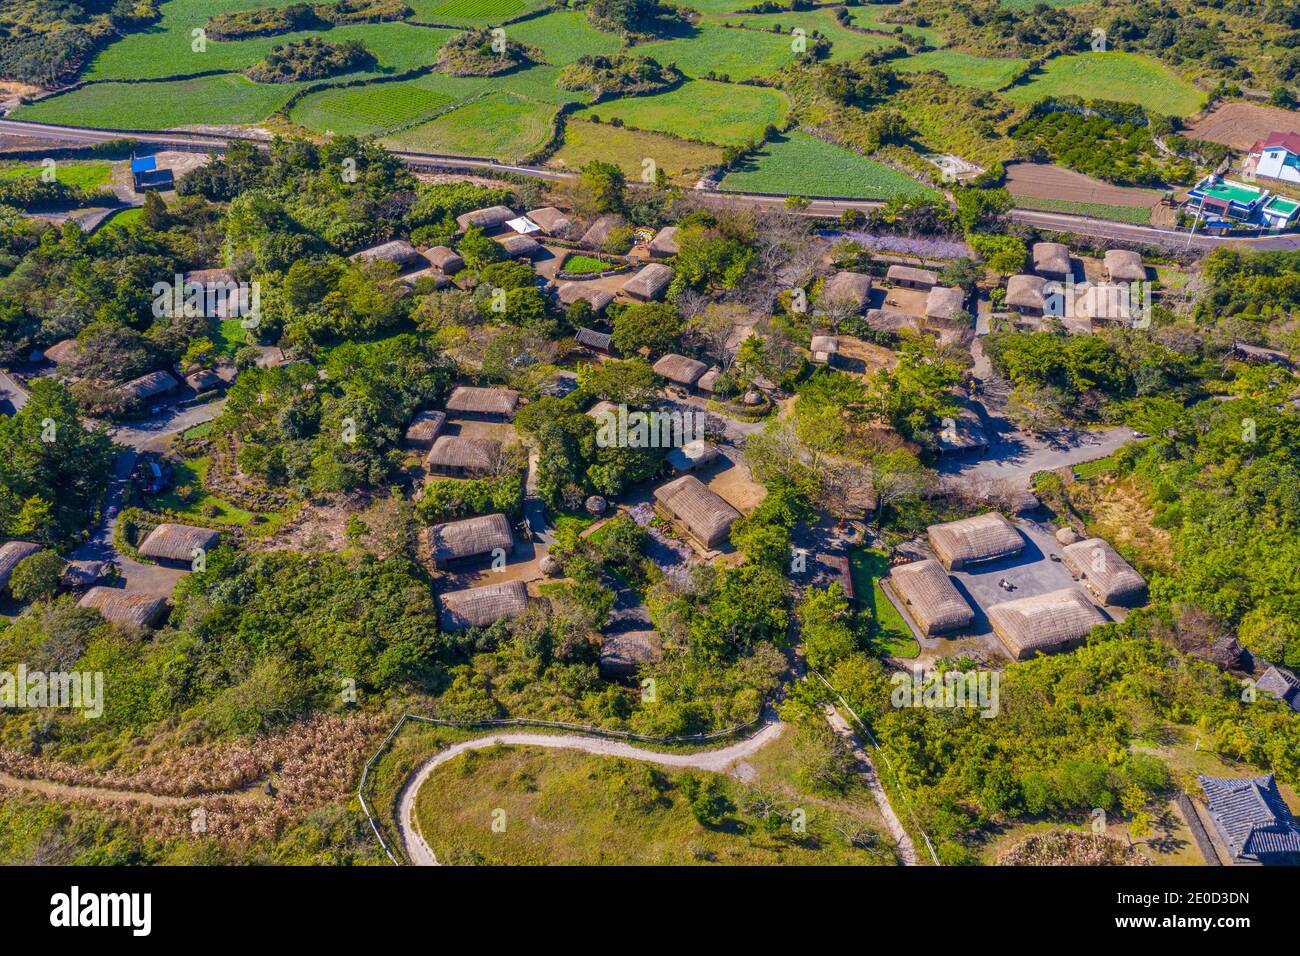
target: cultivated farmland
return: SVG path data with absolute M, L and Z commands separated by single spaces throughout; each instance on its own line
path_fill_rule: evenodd
M 1058 57 L 1047 62 L 1043 68 L 1026 83 L 1008 89 L 1004 95 L 1016 102 L 1031 103 L 1051 97 L 1073 95 L 1089 99 L 1101 99 L 1133 103 L 1155 112 L 1173 116 L 1187 116 L 1199 109 L 1205 99 L 1204 94 L 1161 64 L 1146 57 L 1118 51 Z
M 340 135 L 375 135 L 431 118 L 454 102 L 451 96 L 427 89 L 410 82 L 392 83 L 330 89 L 304 97 L 290 111 L 290 120 L 306 128 L 320 132 L 331 130 Z
M 893 41 L 887 37 L 847 29 L 839 24 L 830 8 L 817 8 L 812 10 L 794 11 L 771 14 L 721 15 L 709 18 L 720 22 L 736 24 L 752 30 L 770 31 L 778 25 L 788 51 L 791 43 L 791 31 L 796 28 L 803 29 L 809 37 L 817 30 L 833 43 L 829 59 L 834 62 L 856 60 L 866 52 L 890 46 Z
M 704 23 L 684 36 L 669 40 L 638 45 L 635 52 L 654 58 L 662 63 L 674 63 L 688 76 L 699 78 L 712 74 L 740 81 L 768 75 L 790 63 L 794 56 L 789 38 L 781 35 L 725 28 L 711 23 Z
M 755 158 L 746 161 L 743 168 L 729 172 L 722 182 L 722 188 L 726 190 L 814 196 L 834 196 L 864 199 L 886 199 L 898 196 L 936 196 L 934 191 L 892 168 L 859 156 L 851 151 L 801 133 L 792 133 L 765 144 Z
M 551 134 L 556 107 L 523 98 L 513 93 L 501 92 L 483 96 L 433 120 L 402 131 L 382 141 L 391 148 L 487 157 L 516 162 L 543 144 Z
M 585 55 L 616 53 L 621 47 L 621 41 L 616 35 L 596 30 L 588 22 L 584 13 L 563 11 L 532 18 L 510 26 L 507 31 L 509 38 L 538 48 L 545 54 L 546 62 L 558 66 L 568 65 Z
M 722 152 L 718 147 L 660 134 L 571 119 L 566 123 L 564 147 L 552 157 L 552 165 L 576 169 L 595 159 L 617 164 L 630 179 L 640 179 L 644 160 L 649 158 L 671 178 L 684 172 L 701 170 L 721 163 Z
M 1028 61 L 1020 59 L 1002 59 L 982 57 L 951 50 L 934 50 L 894 61 L 892 67 L 901 72 L 918 72 L 932 70 L 942 73 L 950 82 L 963 86 L 986 90 L 995 90 L 1004 87 L 1026 66 Z
M 444 24 L 454 26 L 498 25 L 538 9 L 546 5 L 547 0 L 407 0 L 414 13 L 411 19 L 417 22 Z
M 1238 149 L 1248 149 L 1274 131 L 1300 133 L 1300 112 L 1236 101 L 1224 103 L 1191 124 L 1186 135 L 1192 138 L 1225 144 Z
M 788 104 L 784 94 L 768 88 L 730 85 L 705 81 L 691 81 L 671 91 L 652 96 L 621 98 L 579 111 L 575 117 L 588 120 L 597 115 L 605 122 L 618 117 L 628 127 L 679 135 L 686 138 L 723 145 L 741 144 L 761 138 L 766 126 L 784 122 Z

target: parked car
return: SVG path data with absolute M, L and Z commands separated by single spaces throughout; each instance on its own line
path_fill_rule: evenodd
M 155 455 L 141 455 L 137 461 L 132 479 L 141 494 L 156 495 L 166 490 L 170 485 L 172 477 L 172 469 L 169 463 Z

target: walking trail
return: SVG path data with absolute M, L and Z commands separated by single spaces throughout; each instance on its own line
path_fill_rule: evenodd
M 161 807 L 197 805 L 208 799 L 226 798 L 244 802 L 255 802 L 263 799 L 261 792 L 254 789 L 182 796 L 162 795 L 141 791 L 116 789 L 93 786 L 67 784 L 40 778 L 22 778 L 0 771 L 0 787 L 39 793 L 47 797 L 65 800 L 86 800 L 100 802 L 126 801 Z
M 914 866 L 918 863 L 914 844 L 892 807 L 871 761 L 848 724 L 833 706 L 827 704 L 825 710 L 828 723 L 837 734 L 844 737 L 861 767 L 861 774 L 876 802 L 888 829 L 898 848 L 899 855 L 904 865 Z

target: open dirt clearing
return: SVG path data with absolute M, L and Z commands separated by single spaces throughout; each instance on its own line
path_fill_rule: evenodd
M 1190 138 L 1225 144 L 1234 148 L 1246 150 L 1272 132 L 1287 132 L 1300 133 L 1300 112 L 1242 102 L 1230 102 L 1196 118 L 1185 134 Z
M 1116 186 L 1052 164 L 1017 163 L 1006 166 L 1006 187 L 1012 195 L 1066 201 L 1149 208 L 1161 201 L 1164 194 L 1157 190 Z

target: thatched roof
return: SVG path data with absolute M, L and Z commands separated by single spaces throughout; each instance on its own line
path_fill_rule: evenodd
M 909 329 L 920 332 L 922 323 L 917 316 L 891 308 L 869 309 L 866 314 L 866 325 L 875 331 L 896 333 L 904 329 Z
M 426 410 L 417 414 L 408 427 L 404 436 L 406 443 L 418 446 L 431 446 L 439 435 L 446 422 L 447 417 L 444 412 L 435 410 Z
M 1044 288 L 1046 282 L 1041 276 L 1022 274 L 1009 277 L 1007 281 L 1005 301 L 1006 305 L 1018 308 L 1041 312 L 1045 309 Z
M 957 288 L 934 286 L 928 291 L 925 309 L 926 318 L 944 320 L 950 320 L 963 311 L 966 297 L 964 290 Z
M 429 530 L 430 553 L 434 561 L 442 562 L 456 560 L 489 554 L 499 548 L 508 553 L 513 548 L 513 537 L 509 523 L 504 515 L 497 513 L 434 525 Z
M 679 229 L 675 226 L 665 226 L 658 231 L 647 246 L 652 254 L 660 256 L 670 256 L 677 255 L 681 250 L 675 237 Z
M 80 560 L 67 562 L 61 579 L 64 587 L 77 588 L 93 585 L 104 577 L 108 570 L 109 563 L 105 561 Z
M 519 404 L 520 394 L 516 391 L 504 388 L 490 388 L 467 386 L 458 386 L 452 392 L 446 403 L 446 409 L 449 414 L 467 414 L 492 415 L 507 418 L 513 418 Z
M 557 292 L 559 300 L 563 305 L 568 306 L 581 299 L 588 301 L 591 305 L 593 312 L 600 313 L 613 301 L 614 297 L 612 293 L 583 282 L 565 282 L 559 286 Z
M 1146 580 L 1103 539 L 1093 537 L 1062 547 L 1061 555 L 1062 563 L 1105 605 L 1119 605 L 1137 602 L 1146 594 Z
M 622 291 L 626 294 L 641 299 L 655 299 L 667 289 L 672 277 L 672 270 L 667 266 L 661 263 L 651 263 L 645 266 L 630 279 L 623 284 Z
M 543 248 L 540 243 L 528 236 L 522 235 L 509 235 L 496 239 L 510 258 L 518 258 L 523 257 L 534 258 L 543 252 Z
M 810 346 L 810 350 L 816 357 L 819 353 L 828 356 L 838 353 L 839 349 L 839 339 L 833 335 L 815 335 L 811 337 Z
M 512 581 L 445 593 L 440 596 L 442 607 L 442 628 L 446 631 L 457 631 L 472 627 L 486 626 L 498 620 L 518 617 L 528 609 L 529 601 L 526 586 L 522 581 Z
M 708 369 L 697 381 L 695 387 L 701 391 L 711 394 L 714 392 L 718 379 L 722 376 L 722 370 L 715 366 Z
M 486 475 L 492 473 L 500 460 L 501 444 L 494 440 L 482 438 L 469 438 L 443 435 L 436 438 L 426 457 L 426 467 L 431 471 L 462 470 Z
M 1082 291 L 1076 290 L 1073 306 L 1075 316 L 1093 321 L 1131 322 L 1133 316 L 1131 305 L 1130 288 L 1122 285 L 1089 283 Z
M 185 377 L 185 384 L 196 393 L 210 390 L 219 386 L 222 381 L 220 377 L 215 371 L 208 369 L 201 369 Z
M 588 248 L 599 249 L 604 246 L 613 230 L 624 224 L 622 218 L 616 215 L 606 215 L 599 218 L 586 230 L 579 241 L 580 245 Z
M 671 353 L 661 357 L 653 366 L 654 372 L 662 377 L 679 384 L 689 387 L 693 387 L 707 370 L 707 366 L 701 362 L 676 353 Z
M 168 601 L 160 595 L 131 592 L 127 592 L 121 589 L 96 586 L 87 591 L 78 602 L 77 607 L 97 609 L 106 621 L 140 627 L 155 627 L 166 611 Z
M 740 513 L 718 495 L 710 490 L 692 475 L 685 475 L 657 488 L 654 493 L 656 501 L 695 538 L 707 548 L 715 548 L 727 539 L 732 523 L 740 517 Z
M 1065 276 L 1071 273 L 1070 255 L 1069 250 L 1065 245 L 1053 242 L 1038 242 L 1032 248 L 1033 271 L 1041 274 L 1045 273 L 1054 276 Z
M 933 287 L 939 282 L 938 276 L 934 271 L 898 264 L 889 266 L 886 278 L 891 282 L 900 284 L 904 283 L 915 286 Z
M 988 442 L 983 425 L 977 413 L 972 408 L 964 407 L 952 418 L 951 424 L 943 422 L 936 433 L 940 452 L 959 453 L 987 447 Z
M 212 268 L 191 271 L 185 274 L 185 281 L 187 285 L 193 283 L 205 286 L 229 286 L 238 284 L 237 274 L 234 269 L 224 268 Z
M 676 473 L 683 474 L 704 468 L 716 461 L 720 454 L 716 447 L 703 441 L 695 441 L 684 446 L 674 447 L 668 451 L 665 457 Z
M 968 565 L 1007 557 L 1020 553 L 1024 547 L 1024 540 L 1012 524 L 1001 514 L 993 512 L 951 522 L 933 525 L 928 528 L 929 540 L 939 559 L 949 571 L 958 570 Z
M 604 352 L 612 351 L 612 334 L 601 332 L 584 327 L 579 329 L 575 336 L 575 341 L 580 345 Z
M 206 552 L 217 546 L 220 536 L 217 531 L 201 527 L 169 523 L 163 523 L 156 526 L 138 547 L 139 552 L 145 557 L 157 560 L 189 561 L 193 560 L 195 548 Z
M 626 675 L 634 672 L 638 665 L 659 660 L 662 656 L 662 638 L 655 630 L 631 631 L 603 637 L 601 646 L 600 667 L 602 671 L 617 675 Z
M 1106 250 L 1104 257 L 1105 268 L 1108 276 L 1112 281 L 1143 281 L 1146 277 L 1146 270 L 1142 263 L 1141 255 L 1133 250 Z
M 868 304 L 872 287 L 872 279 L 869 275 L 847 271 L 835 273 L 824 281 L 820 297 L 821 303 L 845 302 L 860 310 Z
M 423 253 L 425 259 L 434 267 L 438 269 L 446 275 L 452 275 L 463 269 L 465 264 L 463 258 L 454 250 L 449 247 L 439 245 L 430 248 Z
M 894 590 L 907 606 L 913 619 L 927 636 L 932 634 L 960 629 L 970 624 L 974 616 L 974 612 L 958 591 L 939 562 L 928 559 L 894 567 L 890 572 L 887 579 Z
M 994 632 L 1014 659 L 1021 660 L 1036 654 L 1068 649 L 1082 643 L 1094 627 L 1106 622 L 1104 616 L 1079 588 L 1071 587 L 1002 603 L 988 608 L 987 613 Z
M 537 225 L 549 235 L 556 236 L 566 233 L 573 225 L 572 220 L 560 210 L 555 207 L 548 206 L 538 208 L 527 212 L 526 217 Z
M 465 231 L 469 226 L 473 225 L 485 230 L 490 230 L 501 226 L 508 220 L 517 216 L 509 207 L 498 205 L 468 212 L 456 217 L 457 226 L 461 232 Z
M 179 387 L 179 382 L 169 373 L 161 370 L 152 372 L 125 383 L 119 388 L 130 399 L 143 400 L 167 393 Z
M 404 268 L 414 264 L 425 262 L 424 258 L 412 244 L 405 240 L 393 240 L 352 254 L 349 259 L 357 261 L 383 261 L 390 262 Z
M 0 588 L 6 587 L 16 565 L 24 559 L 40 550 L 40 546 L 33 543 L 21 541 L 9 541 L 0 546 Z
M 68 338 L 54 344 L 43 351 L 46 359 L 56 364 L 61 364 L 75 359 L 80 348 L 75 338 Z

